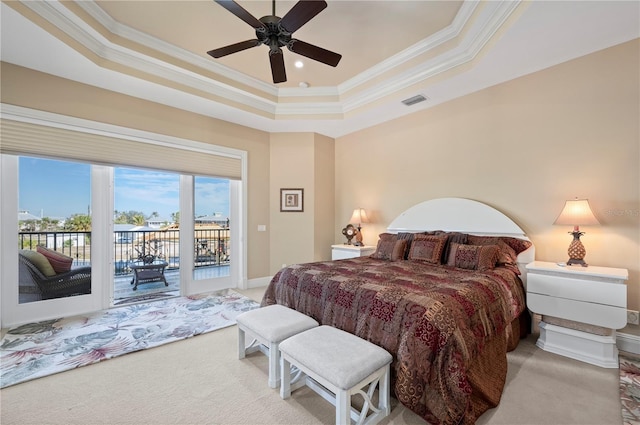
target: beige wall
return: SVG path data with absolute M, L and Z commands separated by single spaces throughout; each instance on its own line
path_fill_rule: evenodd
M 248 261 L 248 279 L 263 277 L 269 275 L 269 239 L 265 233 L 257 232 L 257 224 L 267 224 L 269 220 L 269 134 L 234 124 L 90 86 L 2 62 L 1 102 L 136 129 L 248 151 L 248 227 L 247 231 Z
M 334 195 L 335 193 L 335 168 L 334 164 L 335 154 L 335 146 L 334 139 L 322 135 L 314 134 L 315 145 L 314 166 L 314 215 L 314 253 L 313 260 L 316 261 L 326 260 L 331 258 L 331 246 L 334 242 L 333 230 L 336 226 L 334 221 L 335 209 Z
M 334 206 L 334 170 L 333 166 L 334 150 L 334 140 L 326 137 L 309 133 L 272 133 L 271 138 L 270 185 L 271 201 L 271 231 L 270 253 L 271 263 L 270 270 L 273 275 L 285 264 L 301 263 L 330 258 L 330 246 L 333 241 L 332 237 Z M 279 201 L 281 188 L 304 188 L 304 212 L 281 212 Z
M 581 228 L 587 233 L 581 238 L 587 250 L 586 261 L 594 265 L 625 268 L 629 269 L 628 308 L 640 310 L 640 94 L 639 85 L 640 41 L 635 40 L 476 93 L 336 140 L 336 224 L 345 223 L 354 207 L 361 206 L 371 212 L 375 222 L 364 227 L 365 244 L 375 244 L 379 233 L 400 213 L 418 202 L 439 197 L 464 197 L 484 202 L 506 213 L 527 232 L 535 244 L 537 260 L 566 262 L 571 228 L 552 225 L 565 201 L 574 197 L 588 198 L 602 226 Z M 336 242 L 343 238 L 336 228 Z

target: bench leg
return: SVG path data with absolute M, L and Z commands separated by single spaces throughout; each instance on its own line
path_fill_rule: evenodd
M 243 329 L 239 326 L 238 327 L 238 358 L 240 359 L 244 359 L 246 354 L 245 339 L 245 333 Z
M 351 401 L 349 392 L 344 390 L 339 390 L 336 394 L 336 425 L 351 425 Z
M 277 388 L 280 384 L 280 357 L 279 344 L 271 342 L 269 345 L 269 388 Z
M 379 383 L 379 396 L 378 407 L 382 413 L 384 417 L 388 416 L 390 413 L 390 365 L 387 365 Z
M 291 363 L 282 356 L 281 356 L 281 382 L 280 393 L 282 399 L 288 399 L 291 395 Z

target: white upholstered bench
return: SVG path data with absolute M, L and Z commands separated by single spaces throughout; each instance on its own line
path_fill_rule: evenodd
M 280 382 L 280 358 L 279 343 L 289 337 L 301 332 L 319 326 L 318 322 L 310 317 L 281 305 L 271 305 L 242 313 L 236 317 L 238 328 L 238 348 L 239 358 L 243 359 L 246 355 L 256 351 L 261 351 L 269 357 L 269 372 L 268 383 L 270 388 L 276 388 Z M 255 339 L 247 348 L 245 340 L 246 332 Z
M 286 400 L 293 390 L 306 385 L 336 406 L 336 425 L 349 425 L 352 418 L 358 424 L 373 425 L 390 414 L 390 364 L 393 358 L 386 350 L 354 335 L 330 326 L 319 326 L 293 336 L 280 343 L 281 359 L 281 397 Z M 351 398 L 352 394 L 360 394 L 364 399 L 363 409 L 359 412 L 351 406 Z M 376 387 L 379 387 L 378 396 L 378 405 L 374 406 L 372 400 Z M 291 364 L 300 370 L 295 378 L 291 378 Z M 368 385 L 366 393 L 362 389 Z

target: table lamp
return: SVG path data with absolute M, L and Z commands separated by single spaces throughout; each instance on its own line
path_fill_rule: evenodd
M 349 223 L 357 223 L 357 227 L 358 231 L 356 235 L 356 241 L 353 246 L 364 246 L 363 241 L 361 229 L 361 223 L 368 223 L 369 221 L 366 214 L 365 210 L 362 208 L 358 208 L 353 211 L 352 216 Z
M 574 225 L 573 231 L 568 233 L 573 234 L 573 239 L 568 249 L 569 258 L 567 265 L 579 264 L 584 267 L 588 266 L 584 259 L 586 251 L 579 237 L 585 233 L 579 230 L 579 225 L 599 225 L 598 221 L 594 215 L 587 199 L 576 199 L 574 200 L 567 200 L 562 211 L 554 223 L 557 225 Z

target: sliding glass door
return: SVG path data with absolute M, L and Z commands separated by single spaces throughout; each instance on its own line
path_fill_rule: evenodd
M 18 220 L 16 224 L 18 231 L 18 304 L 67 297 L 91 294 L 91 166 L 85 163 L 29 157 L 23 156 L 18 159 Z
M 228 179 L 224 179 L 201 176 L 194 176 L 194 239 L 195 246 L 193 274 L 193 280 L 199 280 L 230 276 L 231 249 L 230 236 L 230 183 Z
M 3 239 L 3 264 L 14 264 L 2 272 L 3 282 L 13 281 L 13 288 L 8 290 L 3 286 L 3 295 L 11 298 L 3 304 L 3 313 L 20 322 L 89 311 L 136 302 L 147 302 L 159 298 L 204 292 L 237 286 L 242 268 L 232 262 L 241 257 L 239 235 L 231 223 L 240 221 L 238 208 L 240 185 L 228 179 L 122 167 L 112 167 L 69 161 L 20 156 L 2 155 Z M 42 289 L 66 276 L 77 284 L 64 285 L 55 291 Z
M 180 175 L 175 173 L 120 167 L 114 167 L 113 255 L 114 262 L 113 275 L 113 305 L 119 305 L 180 295 L 180 282 L 179 273 L 180 263 L 179 198 L 180 194 L 179 185 Z

